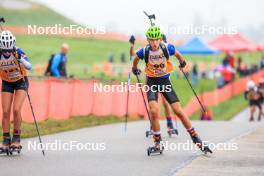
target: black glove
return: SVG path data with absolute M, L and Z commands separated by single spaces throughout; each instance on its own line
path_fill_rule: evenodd
M 185 67 L 186 65 L 186 61 L 184 60 L 185 61 L 181 61 L 179 66 L 181 69 Z
M 133 67 L 132 66 L 132 71 L 134 75 L 140 75 L 141 74 L 141 70 L 137 68 Z
M 133 45 L 135 44 L 136 37 L 135 39 L 134 35 L 131 35 L 130 40 L 129 38 L 129 42 Z

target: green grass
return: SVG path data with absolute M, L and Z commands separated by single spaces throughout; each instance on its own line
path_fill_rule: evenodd
M 30 25 L 41 25 L 45 26 L 57 24 L 60 24 L 64 26 L 72 24 L 77 24 L 72 21 L 73 20 L 68 19 L 65 17 L 46 7 L 46 6 L 35 3 L 31 3 L 32 7 L 29 9 L 6 9 L 2 7 L 0 7 L 0 16 L 1 16 L 5 17 L 6 23 L 9 25 L 25 26 Z
M 180 79 L 173 78 L 173 74 L 171 78 L 173 86 L 180 100 L 182 105 L 186 105 L 189 101 L 194 95 L 190 87 L 187 82 L 184 78 L 180 78 Z M 203 79 L 199 81 L 199 82 L 194 88 L 197 94 L 199 94 L 205 92 L 214 90 L 216 87 L 216 85 L 215 80 L 205 79 Z
M 247 107 L 248 103 L 245 99 L 244 101 L 244 96 L 242 93 L 241 95 L 235 96 L 228 100 L 228 101 L 221 103 L 218 105 L 210 107 L 209 108 L 213 113 L 213 120 L 218 120 L 216 121 L 223 120 L 229 120 L 235 115 L 240 112 Z M 196 120 L 200 119 L 200 112 L 195 112 L 191 117 L 191 119 Z
M 121 54 L 122 51 L 128 51 L 129 45 L 125 42 L 106 40 L 98 40 L 90 38 L 91 39 L 81 39 L 60 37 L 42 36 L 25 36 L 17 35 L 17 45 L 23 49 L 24 49 L 28 56 L 30 57 L 33 64 L 38 64 L 47 63 L 49 58 L 52 53 L 56 53 L 60 51 L 60 47 L 62 43 L 67 43 L 70 45 L 69 60 L 69 65 L 90 65 L 94 63 L 98 63 L 107 61 L 107 57 L 109 52 L 111 51 L 116 54 L 115 59 L 118 60 L 119 56 L 117 53 Z
M 37 36 L 25 36 L 17 35 L 17 45 L 23 49 L 26 53 L 30 59 L 33 65 L 40 64 L 47 64 L 51 54 L 54 53 L 58 53 L 60 49 L 61 44 L 65 42 L 70 45 L 70 51 L 68 56 L 69 60 L 68 65 L 69 74 L 73 74 L 78 77 L 85 77 L 84 70 L 86 67 L 88 70 L 88 72 L 91 72 L 92 64 L 97 63 L 107 62 L 107 58 L 110 51 L 114 53 L 115 60 L 119 62 L 119 58 L 122 51 L 128 51 L 129 47 L 128 43 L 119 41 L 102 40 L 90 39 L 63 38 L 63 37 Z M 128 61 L 128 54 L 126 53 Z
M 85 116 L 81 117 L 73 117 L 69 119 L 65 120 L 49 120 L 42 122 L 38 123 L 41 135 L 45 135 L 52 134 L 60 132 L 72 130 L 89 127 L 97 126 L 107 124 L 111 124 L 115 123 L 124 122 L 124 117 L 108 116 L 104 117 L 88 116 Z M 32 122 L 32 124 L 26 123 L 22 123 L 22 138 L 27 138 L 37 136 L 37 132 L 36 131 L 35 126 Z M 139 119 L 133 118 L 128 118 L 129 121 L 137 120 Z M 2 131 L 1 129 L 0 135 L 2 138 Z

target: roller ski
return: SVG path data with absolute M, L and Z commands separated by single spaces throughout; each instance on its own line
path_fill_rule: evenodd
M 178 135 L 178 130 L 177 129 L 173 127 L 173 123 L 172 120 L 167 118 L 167 132 L 169 136 L 170 137 L 175 134 L 176 135 Z
M 4 154 L 9 155 L 9 149 L 11 141 L 11 138 L 9 137 L 4 137 L 3 142 L 0 147 L 0 154 Z
M 20 154 L 21 152 L 22 147 L 20 143 L 20 136 L 18 135 L 14 135 L 10 146 L 9 148 L 9 152 L 12 156 L 14 152 L 15 153 Z
M 193 142 L 204 154 L 211 153 L 211 154 L 213 153 L 211 149 L 206 145 L 204 145 L 203 141 L 202 141 L 194 130 L 194 128 L 191 129 L 187 131 L 190 133 L 191 137 L 191 138 Z
M 156 135 L 153 136 L 154 140 L 154 145 L 153 147 L 149 147 L 147 150 L 147 155 L 150 156 L 152 154 L 162 154 L 164 149 L 164 147 L 162 143 L 161 136 L 159 135 L 156 136 Z

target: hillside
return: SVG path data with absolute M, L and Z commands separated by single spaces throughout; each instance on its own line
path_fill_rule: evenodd
M 73 21 L 65 17 L 50 9 L 43 5 L 23 0 L 1 0 L 0 3 L 0 16 L 4 17 L 8 23 L 8 25 L 27 26 L 28 24 L 35 25 L 50 25 L 59 24 L 66 25 L 75 24 Z

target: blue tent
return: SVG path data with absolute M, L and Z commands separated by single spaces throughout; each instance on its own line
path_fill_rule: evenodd
M 202 55 L 211 54 L 217 54 L 220 52 L 216 49 L 214 49 L 210 47 L 200 39 L 197 37 L 195 37 L 177 49 L 181 54 L 198 54 Z

